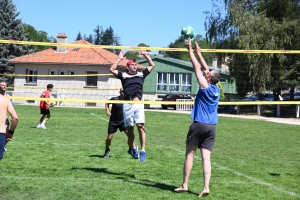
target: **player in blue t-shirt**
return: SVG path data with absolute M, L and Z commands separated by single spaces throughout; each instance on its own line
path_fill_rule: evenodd
M 200 149 L 202 157 L 203 172 L 204 178 L 204 185 L 202 191 L 199 195 L 199 197 L 203 197 L 210 194 L 209 186 L 211 174 L 211 163 L 210 158 L 214 145 L 216 134 L 216 125 L 218 122 L 217 109 L 220 96 L 220 90 L 217 84 L 220 79 L 220 74 L 216 71 L 209 71 L 208 67 L 205 60 L 202 56 L 200 47 L 198 45 L 195 41 L 196 48 L 196 52 L 200 60 L 201 66 L 200 65 L 195 56 L 192 48 L 191 39 L 188 39 L 188 43 L 186 45 L 189 51 L 190 56 L 193 66 L 196 77 L 200 87 L 195 100 L 191 115 L 193 122 L 190 126 L 187 136 L 186 143 L 186 156 L 184 164 L 184 172 L 183 181 L 181 186 L 175 189 L 175 192 L 183 192 L 188 191 L 188 182 L 189 178 L 193 165 L 193 159 L 198 147 Z M 204 69 L 204 75 L 202 74 L 201 67 Z

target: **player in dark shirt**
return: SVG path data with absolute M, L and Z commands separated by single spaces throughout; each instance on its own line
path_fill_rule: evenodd
M 124 121 L 126 128 L 128 132 L 128 138 L 131 142 L 131 154 L 133 158 L 137 159 L 140 157 L 140 162 L 145 162 L 146 158 L 146 150 L 145 152 L 146 144 L 146 133 L 144 127 L 145 121 L 144 104 L 136 104 L 131 102 L 137 101 L 141 101 L 143 93 L 143 86 L 145 79 L 155 67 L 155 64 L 145 50 L 141 50 L 139 53 L 147 59 L 149 66 L 141 71 L 137 71 L 138 65 L 135 60 L 128 60 L 127 65 L 126 72 L 122 72 L 116 69 L 118 66 L 119 62 L 125 59 L 123 51 L 120 51 L 118 59 L 115 62 L 110 69 L 111 73 L 116 77 L 121 80 L 124 91 L 124 100 L 132 101 L 127 104 L 123 104 Z M 136 124 L 139 133 L 139 137 L 141 146 L 140 154 L 138 154 L 138 150 L 136 146 L 134 146 L 134 124 Z
M 108 135 L 106 141 L 106 147 L 105 151 L 104 158 L 109 158 L 110 148 L 109 148 L 115 132 L 119 129 L 121 133 L 123 131 L 127 134 L 126 128 L 124 124 L 123 113 L 123 104 L 114 104 L 113 102 L 111 110 L 109 108 L 110 103 L 106 103 L 105 105 L 106 111 L 107 116 L 111 116 L 110 117 L 108 125 Z M 120 96 L 114 97 L 113 97 L 109 100 L 124 100 L 124 91 L 122 87 L 120 90 Z M 128 139 L 128 144 L 130 147 L 131 143 Z

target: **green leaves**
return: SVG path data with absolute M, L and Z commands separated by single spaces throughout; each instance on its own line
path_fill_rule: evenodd
M 300 39 L 300 29 L 298 17 L 300 14 L 300 0 L 277 1 L 271 0 L 255 0 L 251 1 L 241 0 L 224 0 L 225 9 L 221 10 L 219 5 L 214 5 L 214 13 L 207 12 L 208 16 L 205 23 L 208 37 L 211 42 L 215 42 L 218 48 L 224 49 L 229 48 L 251 50 L 279 50 L 277 49 L 288 50 L 299 49 Z M 258 92 L 268 89 L 295 87 L 295 79 L 296 85 L 300 84 L 296 79 L 296 74 L 291 72 L 289 76 L 283 76 L 283 71 L 287 71 L 294 72 L 290 69 L 295 69 L 295 57 L 300 57 L 299 55 L 279 54 L 252 54 L 242 55 L 233 55 L 230 64 L 230 73 L 236 80 L 238 90 L 237 92 L 241 94 L 251 91 Z M 245 79 L 250 81 L 250 87 L 244 87 Z M 221 12 L 225 10 L 225 15 Z M 246 73 L 249 78 L 245 77 Z

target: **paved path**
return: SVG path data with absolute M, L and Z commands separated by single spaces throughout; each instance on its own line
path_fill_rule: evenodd
M 285 124 L 298 125 L 300 126 L 300 119 L 298 118 L 289 118 L 271 117 L 266 117 L 255 115 L 245 115 L 227 114 L 218 114 L 219 116 L 226 117 L 238 118 L 251 119 L 262 120 L 272 122 L 281 123 Z M 181 113 L 186 114 L 190 114 L 190 111 L 179 111 L 173 110 L 151 109 L 145 109 L 145 111 L 149 111 L 164 112 Z
M 294 118 L 285 118 L 275 117 L 277 118 L 271 117 L 266 117 L 255 115 L 237 115 L 223 114 L 219 114 L 219 116 L 230 117 L 241 118 L 250 119 L 254 119 L 267 121 L 279 123 L 288 124 L 296 125 L 300 125 L 300 119 Z

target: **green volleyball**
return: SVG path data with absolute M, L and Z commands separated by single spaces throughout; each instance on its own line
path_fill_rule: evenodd
M 195 33 L 194 29 L 190 26 L 187 26 L 183 27 L 183 28 L 181 32 L 182 37 L 185 39 L 191 38 L 192 39 L 195 35 Z

